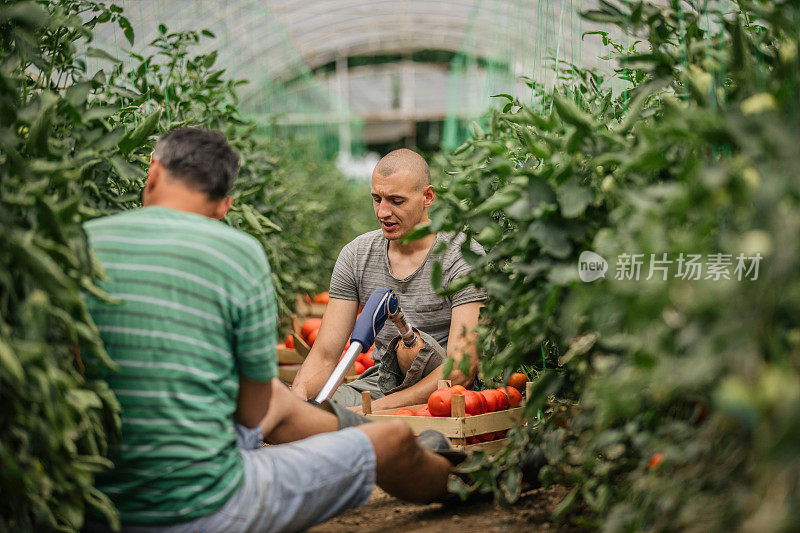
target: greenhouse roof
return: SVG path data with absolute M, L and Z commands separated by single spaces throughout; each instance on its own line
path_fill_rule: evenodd
M 610 68 L 602 58 L 607 52 L 597 36 L 582 37 L 585 32 L 602 28 L 583 19 L 578 13 L 596 6 L 597 0 L 331 0 L 137 0 L 122 4 L 137 37 L 133 49 L 141 53 L 159 34 L 162 23 L 170 32 L 207 29 L 216 35 L 216 39 L 202 39 L 196 53 L 218 50 L 217 63 L 230 78 L 250 81 L 238 89 L 243 110 L 253 116 L 280 116 L 285 124 L 306 124 L 316 121 L 331 123 L 356 120 L 366 124 L 378 139 L 407 134 L 411 121 L 441 120 L 447 115 L 470 117 L 490 106 L 489 95 L 499 92 L 530 94 L 521 79 L 526 76 L 549 87 L 555 80 L 555 64 Z M 118 27 L 100 25 L 96 37 L 101 46 L 118 53 L 129 46 Z

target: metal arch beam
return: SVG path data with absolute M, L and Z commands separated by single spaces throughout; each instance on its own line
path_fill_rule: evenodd
M 374 4 L 370 4 L 370 13 L 359 17 L 343 17 L 343 23 L 335 23 L 336 17 L 323 10 L 333 7 L 333 11 L 350 11 L 364 12 L 364 9 L 351 9 L 351 5 L 364 6 L 359 3 L 350 4 L 346 2 L 342 8 L 341 0 L 306 4 L 306 9 L 300 10 L 301 15 L 295 15 L 290 7 L 298 2 L 290 2 L 288 7 L 277 8 L 272 11 L 282 22 L 302 60 L 307 67 L 312 68 L 328 63 L 340 55 L 354 55 L 390 53 L 398 51 L 412 51 L 428 48 L 456 51 L 463 50 L 468 9 L 453 10 L 464 15 L 454 17 L 452 10 L 447 16 L 432 9 L 427 13 L 412 13 L 412 17 L 419 16 L 424 21 L 411 36 L 405 35 L 399 38 L 378 29 L 397 22 L 397 10 L 382 11 Z M 493 59 L 503 59 L 491 39 L 477 39 L 473 44 L 472 54 Z M 534 26 L 532 2 L 527 2 L 517 11 L 499 15 L 502 19 L 525 11 L 530 25 Z M 275 68 L 267 67 L 269 76 L 276 78 L 283 77 L 285 69 L 285 61 L 278 61 Z M 502 33 L 502 28 L 508 26 L 501 20 L 496 20 L 495 31 L 484 31 L 474 32 L 482 35 Z M 556 13 L 552 10 L 548 13 L 549 23 L 555 24 Z M 453 18 L 465 20 L 464 27 L 453 23 Z M 428 6 L 431 2 L 412 2 L 413 5 Z M 529 43 L 520 38 L 517 46 L 524 47 Z M 397 7 L 395 2 L 384 2 L 377 4 Z M 473 6 L 474 2 L 462 2 L 464 7 Z M 452 6 L 455 2 L 432 2 Z M 244 64 L 249 63 L 248 56 L 241 56 Z M 302 28 L 302 33 L 298 33 L 297 28 Z M 437 20 L 433 15 L 442 17 Z

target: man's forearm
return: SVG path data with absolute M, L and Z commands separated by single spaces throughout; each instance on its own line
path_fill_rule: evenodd
M 444 378 L 443 373 L 443 366 L 439 366 L 421 380 L 413 385 L 407 388 L 379 399 L 373 401 L 372 406 L 373 410 L 381 410 L 390 409 L 412 405 L 426 403 L 431 393 L 438 388 L 438 382 Z M 472 379 L 462 375 L 456 368 L 458 363 L 456 363 L 448 378 L 455 384 L 461 384 L 464 386 L 471 384 Z
M 298 372 L 292 384 L 292 391 L 303 399 L 309 399 L 317 395 L 326 381 L 333 371 L 336 363 L 333 359 L 325 357 L 321 351 L 312 351 L 307 357 Z
M 275 379 L 272 384 L 272 393 L 267 413 L 260 423 L 264 440 L 273 444 L 277 444 L 296 441 L 320 433 L 338 430 L 338 420 L 334 415 L 322 409 L 313 406 L 298 398 L 289 391 L 286 386 Z

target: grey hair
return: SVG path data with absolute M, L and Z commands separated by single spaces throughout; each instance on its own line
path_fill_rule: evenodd
M 198 191 L 206 193 L 212 201 L 226 198 L 232 187 L 238 171 L 240 157 L 238 152 L 229 145 L 224 135 L 220 132 L 203 128 L 182 127 L 164 134 L 157 142 L 152 157 L 163 165 L 171 177 Z

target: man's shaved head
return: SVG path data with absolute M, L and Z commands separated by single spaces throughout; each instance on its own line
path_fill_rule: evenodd
M 400 172 L 407 171 L 416 178 L 419 190 L 423 189 L 431 184 L 431 177 L 428 165 L 423 157 L 411 150 L 403 148 L 395 150 L 385 155 L 378 163 L 375 168 L 374 173 L 384 177 Z

